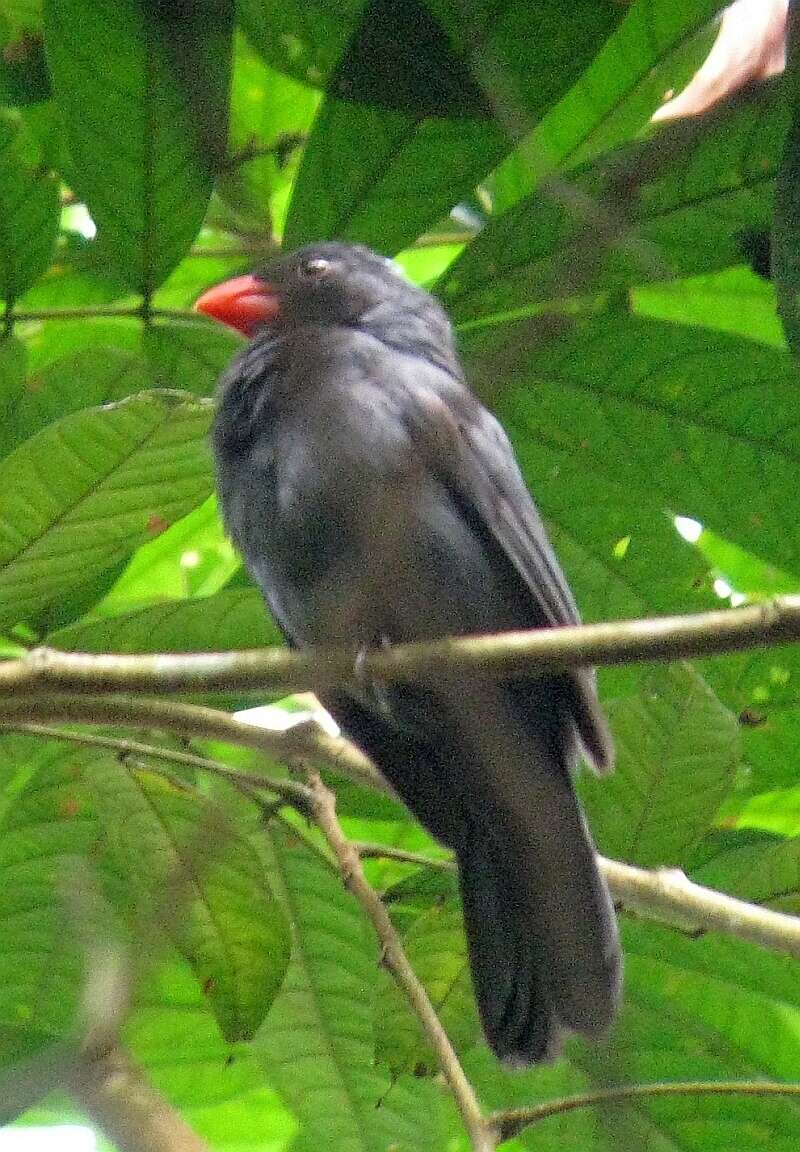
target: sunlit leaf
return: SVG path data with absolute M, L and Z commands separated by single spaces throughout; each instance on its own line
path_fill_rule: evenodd
M 152 393 L 102 408 L 73 413 L 38 433 L 0 464 L 0 619 L 7 625 L 35 616 L 55 600 L 127 557 L 158 526 L 171 524 L 206 495 L 211 485 L 210 466 L 205 440 L 210 415 L 206 406 L 181 394 Z
M 54 246 L 58 224 L 58 195 L 57 184 L 52 175 L 40 167 L 41 160 L 34 143 L 18 115 L 0 109 L 0 298 L 11 304 L 40 276 L 47 266 Z

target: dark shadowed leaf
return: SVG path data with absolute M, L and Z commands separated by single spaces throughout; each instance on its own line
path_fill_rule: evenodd
M 555 95 L 560 94 L 620 17 L 614 4 L 597 4 L 571 26 L 569 36 L 550 5 L 509 3 L 500 9 L 480 2 L 454 8 L 447 3 L 400 5 L 376 0 L 368 4 L 328 83 L 328 97 L 314 125 L 298 176 L 286 226 L 286 240 L 292 245 L 312 239 L 338 237 L 370 243 L 388 252 L 395 252 L 464 198 Z M 533 21 L 538 30 L 535 40 L 526 35 Z
M 142 770 L 134 770 L 108 755 L 103 763 L 91 763 L 88 772 L 109 857 L 125 881 L 132 906 L 154 917 L 154 931 L 167 933 L 191 965 L 210 1002 L 224 1036 L 229 1042 L 250 1038 L 261 1023 L 284 977 L 290 946 L 288 924 L 271 891 L 260 860 L 246 839 L 215 809 L 189 787 Z
M 190 4 L 166 5 L 136 0 L 50 0 L 45 6 L 46 48 L 55 91 L 66 122 L 71 158 L 70 181 L 86 202 L 98 226 L 98 240 L 117 279 L 144 296 L 151 293 L 185 254 L 200 226 L 211 194 L 214 172 L 224 153 L 232 16 L 230 0 L 203 0 Z
M 0 108 L 0 296 L 9 306 L 43 273 L 51 257 L 56 237 L 59 210 L 57 182 L 49 172 L 41 167 L 41 154 L 18 114 Z

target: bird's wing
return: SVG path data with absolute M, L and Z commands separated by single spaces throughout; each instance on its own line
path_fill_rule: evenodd
M 541 519 L 520 472 L 510 444 L 499 422 L 457 381 L 446 388 L 412 387 L 413 402 L 405 406 L 410 432 L 429 468 L 437 474 L 487 547 L 512 567 L 519 579 L 520 594 L 532 626 L 555 627 L 580 623 L 578 611 Z M 614 754 L 607 724 L 597 701 L 593 672 L 578 668 L 565 676 L 573 691 L 571 703 L 576 726 L 587 752 L 599 771 L 610 767 Z

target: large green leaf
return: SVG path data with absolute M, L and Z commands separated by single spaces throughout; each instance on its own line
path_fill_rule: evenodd
M 670 521 L 674 514 L 693 516 L 724 537 L 789 570 L 796 564 L 800 543 L 785 495 L 796 472 L 796 365 L 785 352 L 721 334 L 602 313 L 595 320 L 552 327 L 535 319 L 469 332 L 464 339 L 473 378 L 485 395 L 492 396 L 517 448 L 529 483 L 552 529 L 558 551 L 588 618 L 630 616 L 651 612 L 698 610 L 709 606 L 708 561 L 678 541 Z M 743 732 L 745 757 L 763 787 L 785 786 L 793 770 L 793 749 L 800 726 L 795 648 L 768 653 L 750 652 L 706 662 L 704 672 L 733 715 L 754 718 Z M 640 675 L 632 668 L 606 671 L 601 679 L 607 697 L 638 689 Z
M 455 9 L 447 3 L 397 5 L 384 0 L 368 3 L 328 84 L 328 97 L 315 123 L 298 176 L 286 226 L 286 241 L 292 245 L 314 239 L 335 237 L 370 243 L 393 253 L 464 198 L 555 95 L 560 94 L 620 17 L 614 4 L 596 4 L 570 26 L 569 34 L 550 4 L 511 3 L 499 6 L 478 2 Z M 526 34 L 536 25 L 537 37 Z
M 374 1064 L 373 1000 L 379 984 L 377 943 L 363 915 L 330 866 L 310 850 L 276 829 L 269 837 L 269 869 L 275 891 L 282 898 L 295 930 L 292 958 L 283 987 L 255 1043 L 269 1081 L 301 1124 L 293 1152 L 317 1149 L 381 1152 L 390 1144 L 403 1151 L 442 1148 L 442 1113 L 436 1091 L 404 1077 L 392 1083 Z
M 289 932 L 285 916 L 273 898 L 261 862 L 247 840 L 222 815 L 188 787 L 141 770 L 132 770 L 119 761 L 107 756 L 104 762 L 92 761 L 87 769 L 108 851 L 120 875 L 125 877 L 134 907 L 156 908 L 164 919 L 155 926 L 166 929 L 189 962 L 209 999 L 224 1036 L 230 1041 L 250 1039 L 261 1023 L 283 979 L 289 955 Z M 171 895 L 171 905 L 158 908 L 167 893 Z
M 620 149 L 579 170 L 570 184 L 555 179 L 492 221 L 447 271 L 440 294 L 459 320 L 592 293 L 623 291 L 632 286 L 707 272 L 742 262 L 742 235 L 748 229 L 769 227 L 774 183 L 787 123 L 787 112 L 779 80 L 763 88 L 757 100 L 736 103 L 711 116 L 662 129 L 652 140 Z
M 21 1038 L 27 1037 L 23 1044 L 33 1047 L 77 1033 L 79 1022 L 76 1017 L 84 977 L 82 947 L 92 939 L 93 926 L 85 922 L 83 937 L 70 922 L 70 902 L 78 908 L 76 888 L 70 889 L 70 876 L 77 885 L 76 858 L 87 858 L 97 835 L 97 824 L 81 774 L 88 753 L 23 737 L 5 735 L 0 741 L 0 774 L 16 778 L 14 802 L 4 808 L 0 838 L 0 928 L 4 945 L 0 951 L 0 1062 L 6 1069 L 22 1056 Z M 5 1042 L 9 1029 L 18 1033 L 14 1044 Z
M 610 779 L 585 778 L 582 788 L 602 850 L 608 855 L 645 866 L 685 865 L 690 850 L 708 829 L 733 782 L 739 754 L 739 730 L 735 717 L 723 707 L 701 678 L 688 669 L 676 665 L 641 678 L 637 696 L 611 704 L 610 716 L 618 752 L 615 774 Z
M 593 320 L 558 325 L 558 338 L 543 342 L 548 322 L 532 320 L 469 333 L 464 343 L 475 381 L 486 395 L 502 391 L 497 407 L 516 439 L 540 503 L 558 502 L 555 520 L 579 534 L 583 520 L 597 554 L 608 557 L 620 536 L 609 518 L 624 513 L 633 539 L 619 567 L 623 572 L 637 551 L 637 534 L 655 531 L 649 520 L 670 513 L 689 516 L 780 567 L 792 571 L 800 554 L 800 533 L 784 494 L 792 488 L 800 447 L 795 420 L 798 375 L 795 363 L 785 352 L 718 333 L 639 320 L 623 314 L 601 313 Z M 673 605 L 686 604 L 686 589 L 673 580 Z M 727 497 L 735 488 L 737 500 Z
M 260 592 L 253 587 L 220 591 L 210 596 L 161 604 L 118 615 L 80 621 L 50 634 L 48 644 L 65 650 L 95 652 L 215 651 L 267 646 L 281 642 L 277 630 L 268 617 Z
M 634 0 L 625 17 L 566 95 L 554 105 L 518 147 L 508 156 L 486 182 L 493 213 L 497 215 L 532 190 L 541 179 L 558 168 L 562 172 L 642 134 L 667 90 L 677 90 L 701 61 L 711 41 L 712 30 L 706 25 L 718 10 L 717 0 L 679 0 Z
M 0 109 L 0 298 L 9 306 L 43 273 L 51 257 L 56 237 L 59 207 L 57 182 L 50 173 L 41 168 L 41 156 L 20 118 L 16 114 Z
M 143 4 L 133 0 L 49 0 L 45 5 L 46 49 L 55 92 L 66 123 L 72 163 L 70 182 L 90 206 L 111 269 L 119 280 L 142 295 L 149 295 L 186 253 L 201 224 L 211 194 L 214 171 L 224 154 L 226 112 L 233 5 L 227 0 L 202 0 L 189 6 Z
M 73 413 L 38 433 L 0 464 L 0 621 L 5 627 L 34 617 L 54 601 L 76 589 L 132 553 L 148 534 L 180 517 L 207 494 L 211 485 L 210 463 L 205 440 L 210 417 L 209 406 L 179 393 L 150 393 L 101 408 Z

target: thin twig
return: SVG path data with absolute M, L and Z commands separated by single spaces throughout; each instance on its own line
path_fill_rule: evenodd
M 472 1148 L 478 1152 L 492 1152 L 497 1142 L 493 1126 L 485 1121 L 477 1098 L 422 983 L 418 979 L 406 957 L 398 936 L 380 899 L 367 881 L 355 846 L 346 839 L 336 816 L 334 794 L 325 786 L 317 773 L 308 772 L 308 782 L 311 789 L 314 818 L 338 862 L 343 881 L 371 920 L 382 949 L 382 962 L 405 994 L 421 1025 L 436 1055 L 469 1135 Z
M 503 1141 L 510 1139 L 527 1127 L 553 1116 L 576 1110 L 614 1103 L 658 1097 L 713 1095 L 778 1096 L 800 1096 L 800 1082 L 781 1083 L 772 1081 L 686 1081 L 625 1085 L 553 1100 L 541 1104 L 494 1112 L 489 1118 L 497 1128 Z
M 769 949 L 800 959 L 800 917 L 782 913 L 734 898 L 720 892 L 694 883 L 679 869 L 667 868 L 645 870 L 599 856 L 599 863 L 615 903 L 627 911 L 661 922 L 686 933 L 715 932 L 731 935 Z M 452 860 L 429 857 L 423 854 L 377 843 L 356 841 L 353 845 L 361 858 L 381 858 L 454 872 L 457 867 Z
M 457 867 L 453 860 L 444 858 L 433 858 L 420 853 L 407 850 L 393 846 L 370 842 L 360 841 L 352 841 L 352 844 L 362 859 L 372 858 L 393 860 L 398 862 L 435 868 L 456 873 Z
M 589 625 L 453 638 L 372 650 L 355 661 L 352 651 L 337 649 L 288 650 L 281 647 L 217 653 L 128 655 L 66 653 L 44 648 L 34 649 L 21 658 L 0 663 L 0 697 L 41 691 L 68 692 L 160 694 L 203 691 L 324 689 L 367 678 L 384 683 L 483 676 L 490 678 L 513 675 L 539 676 L 581 665 L 611 665 L 643 661 L 667 661 L 800 640 L 800 595 L 787 595 L 749 606 L 691 615 L 616 621 Z
M 305 811 L 308 803 L 308 788 L 296 781 L 276 778 L 261 774 L 233 768 L 217 760 L 184 751 L 127 739 L 106 736 L 95 733 L 68 731 L 60 728 L 39 724 L 20 724 L 16 725 L 4 725 L 5 730 L 39 736 L 47 739 L 110 750 L 124 757 L 133 756 L 145 757 L 194 768 L 214 774 L 238 786 L 244 784 L 256 789 L 269 791 L 280 797 L 293 806 Z
M 328 737 L 307 724 L 280 734 L 250 725 L 214 709 L 170 701 L 80 696 L 0 701 L 0 725 L 40 721 L 115 725 L 176 732 L 191 737 L 204 737 L 258 750 L 271 758 L 306 769 L 310 766 L 331 767 L 361 783 L 371 783 L 392 794 L 368 760 L 346 740 Z M 687 931 L 716 931 L 747 940 L 761 946 L 800 958 L 800 919 L 736 899 L 693 883 L 676 869 L 648 871 L 602 858 L 600 862 L 615 900 L 631 910 Z M 445 862 L 423 859 L 412 862 L 446 867 Z M 382 852 L 390 857 L 395 850 L 386 847 Z M 368 854 L 368 846 L 360 845 L 363 854 Z

